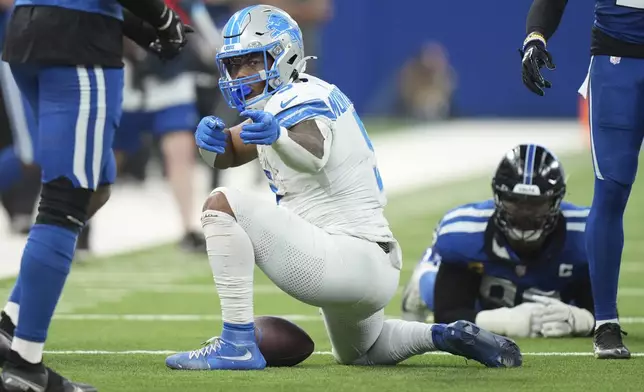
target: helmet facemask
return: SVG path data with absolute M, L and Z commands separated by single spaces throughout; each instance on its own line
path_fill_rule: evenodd
M 274 81 L 280 77 L 273 54 L 279 46 L 279 41 L 269 46 L 261 48 L 217 55 L 217 62 L 221 76 L 219 86 L 229 106 L 241 112 L 247 109 L 262 109 L 269 97 L 276 92 Z M 240 69 L 252 69 L 257 72 L 247 76 L 237 77 Z
M 554 231 L 560 215 L 560 206 L 562 197 L 558 195 L 543 195 L 539 196 L 525 195 L 518 195 L 511 192 L 497 192 L 495 196 L 496 211 L 495 216 L 495 223 L 504 235 L 508 241 L 526 248 L 538 247 L 543 244 L 548 235 Z

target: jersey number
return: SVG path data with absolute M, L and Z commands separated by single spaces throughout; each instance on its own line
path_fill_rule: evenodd
M 361 131 L 363 137 L 369 149 L 375 154 L 374 148 L 363 123 L 356 111 L 353 108 L 353 113 L 355 120 L 359 127 Z M 381 177 L 380 173 L 375 163 L 373 169 L 379 191 L 383 191 L 384 187 Z
M 644 9 L 644 0 L 616 0 L 616 5 L 619 6 L 635 8 L 640 9 Z

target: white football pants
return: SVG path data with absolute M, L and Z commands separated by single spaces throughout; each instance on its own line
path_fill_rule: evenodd
M 378 244 L 354 237 L 343 235 L 331 235 L 283 207 L 242 193 L 236 189 L 218 188 L 212 192 L 220 192 L 225 195 L 238 223 L 248 235 L 253 245 L 256 264 L 279 288 L 294 298 L 307 304 L 321 308 L 335 357 L 341 363 L 352 363 L 364 355 L 372 346 L 381 333 L 384 320 L 384 307 L 390 302 L 398 287 L 402 255 L 398 243 L 392 241 L 389 253 L 385 253 Z

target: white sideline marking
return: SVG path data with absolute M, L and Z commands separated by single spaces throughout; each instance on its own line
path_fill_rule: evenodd
M 140 350 L 118 351 L 88 350 L 76 350 L 72 351 L 56 350 L 51 351 L 45 351 L 44 354 L 55 355 L 169 355 L 177 353 L 177 351 L 165 350 Z M 592 356 L 593 352 L 529 352 L 525 353 L 521 353 L 525 356 L 562 356 L 566 357 L 579 356 Z M 332 352 L 328 351 L 316 351 L 311 355 L 332 355 Z M 445 352 L 429 352 L 422 355 L 453 355 Z M 640 357 L 644 356 L 644 353 L 632 353 L 631 355 L 635 357 Z
M 221 315 L 211 315 L 189 314 L 184 315 L 178 314 L 56 314 L 53 319 L 62 320 L 84 321 L 91 320 L 106 320 L 110 321 L 114 320 L 121 321 L 177 321 L 181 322 L 188 321 L 222 321 Z M 321 316 L 294 314 L 292 315 L 272 315 L 293 321 L 322 321 Z
M 173 321 L 177 322 L 196 321 L 222 321 L 221 315 L 179 314 L 55 314 L 54 319 L 60 320 L 83 321 L 92 320 L 115 321 Z M 286 315 L 271 315 L 269 316 L 280 317 L 288 320 L 304 322 L 323 321 L 322 317 L 318 315 L 288 314 Z M 619 319 L 621 324 L 644 324 L 644 317 L 623 317 Z M 397 316 L 385 316 L 389 319 L 395 319 L 400 318 Z

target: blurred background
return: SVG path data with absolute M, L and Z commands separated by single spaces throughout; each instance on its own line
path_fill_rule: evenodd
M 570 2 L 557 32 L 548 44 L 557 66 L 556 72 L 546 73 L 554 86 L 544 99 L 529 93 L 521 83 L 519 49 L 525 36 L 525 19 L 532 1 L 506 1 L 492 5 L 478 2 L 431 2 L 419 0 L 398 0 L 394 2 L 379 0 L 334 1 L 332 16 L 321 30 L 322 44 L 319 63 L 321 76 L 342 87 L 361 113 L 372 115 L 384 114 L 422 119 L 442 116 L 476 118 L 486 117 L 543 118 L 563 117 L 570 118 L 577 116 L 577 90 L 585 78 L 589 63 L 590 28 L 593 22 L 593 5 L 581 2 Z
M 507 149 L 520 142 L 541 141 L 560 153 L 576 152 L 585 149 L 584 117 L 577 92 L 587 73 L 593 4 L 571 1 L 557 33 L 549 44 L 557 69 L 545 75 L 554 85 L 542 98 L 531 93 L 522 85 L 519 49 L 525 35 L 525 19 L 531 2 L 469 3 L 409 0 L 265 0 L 289 12 L 302 28 L 305 54 L 319 57 L 308 62 L 308 72 L 338 86 L 350 97 L 364 121 L 376 148 L 388 195 L 393 195 L 439 182 L 488 173 Z M 214 113 L 230 125 L 243 120 L 224 103 L 217 85 L 218 73 L 214 60 L 221 39 L 219 31 L 235 11 L 258 2 L 243 0 L 166 0 L 196 31 L 183 57 L 163 64 L 125 40 L 126 85 L 124 92 L 124 116 L 114 147 L 119 166 L 119 180 L 110 202 L 89 225 L 79 240 L 78 258 L 94 253 L 101 255 L 176 241 L 183 252 L 204 251 L 199 225 L 201 202 L 216 185 L 238 186 L 268 198 L 272 196 L 257 164 L 220 173 L 205 166 L 198 156 L 191 134 L 200 118 Z M 4 211 L 0 213 L 0 252 L 7 275 L 15 274 L 38 194 L 38 168 L 34 162 L 24 162 L 24 178 L 2 193 Z M 3 77 L 0 148 L 18 148 L 25 122 L 15 118 L 16 100 Z M 1 0 L 6 19 L 13 1 Z

